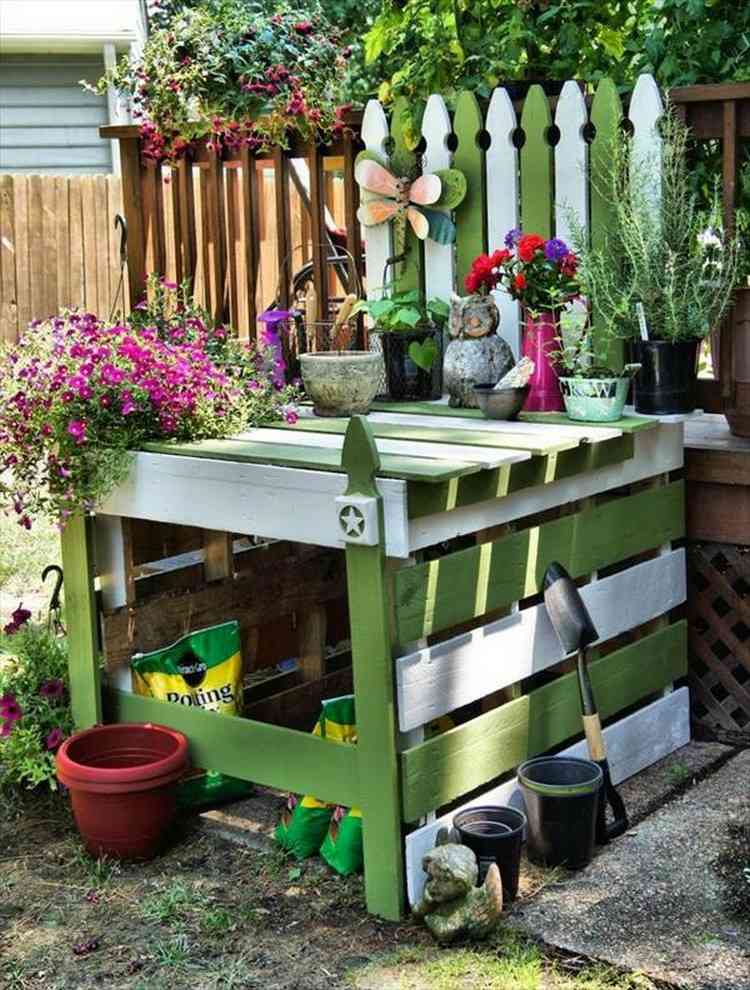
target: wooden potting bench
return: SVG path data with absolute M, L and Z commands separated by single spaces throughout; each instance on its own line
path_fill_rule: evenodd
M 450 807 L 481 799 L 514 801 L 514 769 L 526 757 L 567 747 L 581 753 L 578 689 L 540 603 L 541 582 L 549 561 L 560 560 L 583 585 L 583 593 L 602 638 L 592 676 L 609 743 L 614 779 L 621 780 L 672 751 L 689 739 L 687 688 L 671 689 L 686 672 L 686 623 L 673 613 L 685 600 L 684 529 L 682 423 L 627 417 L 610 426 L 574 426 L 559 416 L 515 423 L 487 422 L 473 412 L 459 414 L 439 404 L 381 407 L 365 419 L 323 420 L 304 415 L 296 426 L 254 430 L 234 439 L 191 444 L 149 444 L 136 454 L 130 478 L 89 518 L 73 518 L 63 534 L 73 711 L 79 728 L 105 720 L 159 722 L 186 732 L 194 762 L 252 781 L 363 809 L 366 902 L 370 911 L 395 920 L 421 891 L 421 858 Z M 134 695 L 111 670 L 138 648 L 155 645 L 173 620 L 197 627 L 234 615 L 249 629 L 296 609 L 298 618 L 313 615 L 339 579 L 347 600 L 359 744 L 345 746 L 254 717 L 225 717 Z M 135 519 L 198 528 L 208 534 L 199 585 L 150 595 L 132 587 L 152 577 L 134 575 L 127 526 Z M 228 534 L 260 536 L 296 545 L 297 558 L 244 570 Z M 341 683 L 324 670 L 320 650 L 304 691 L 318 698 Z M 427 727 L 442 716 L 452 716 L 453 726 L 435 734 Z

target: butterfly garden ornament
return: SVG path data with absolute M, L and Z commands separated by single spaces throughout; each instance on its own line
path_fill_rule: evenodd
M 370 152 L 363 152 L 358 157 L 354 176 L 362 191 L 362 203 L 358 212 L 359 221 L 368 228 L 392 221 L 408 222 L 419 240 L 431 239 L 442 245 L 455 242 L 456 228 L 446 210 L 455 209 L 464 199 L 467 190 L 466 177 L 457 169 L 445 169 L 432 173 L 425 173 L 413 179 L 396 176 Z

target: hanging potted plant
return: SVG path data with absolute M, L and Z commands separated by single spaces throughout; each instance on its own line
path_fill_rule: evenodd
M 738 244 L 720 227 L 718 200 L 710 216 L 700 210 L 691 185 L 687 157 L 688 129 L 670 110 L 659 127 L 662 138 L 661 159 L 634 155 L 631 139 L 624 135 L 612 145 L 607 168 L 594 179 L 610 206 L 612 219 L 595 249 L 588 248 L 580 231 L 576 234 L 583 288 L 593 305 L 594 319 L 613 325 L 618 336 L 632 338 L 634 355 L 641 367 L 635 379 L 635 411 L 655 415 L 689 413 L 695 409 L 699 345 L 720 324 L 729 306 L 736 281 Z
M 535 369 L 530 381 L 530 391 L 524 407 L 526 411 L 562 411 L 564 407 L 554 364 L 551 358 L 559 333 L 560 314 L 565 306 L 579 295 L 579 284 L 577 276 L 578 258 L 565 242 L 558 238 L 546 239 L 535 233 L 522 234 L 520 230 L 510 230 L 505 239 L 506 248 L 496 252 L 492 257 L 496 261 L 497 283 L 522 305 L 524 316 L 523 355 L 534 362 Z
M 372 332 L 381 344 L 385 365 L 387 396 L 392 401 L 437 400 L 442 396 L 442 354 L 443 328 L 449 313 L 449 306 L 444 300 L 436 299 L 425 302 L 416 289 L 395 293 L 376 301 L 360 301 L 351 313 L 366 312 L 374 322 Z
M 560 335 L 557 339 L 557 349 L 550 353 L 558 372 L 561 391 L 566 413 L 571 420 L 589 422 L 613 422 L 621 418 L 631 380 L 641 367 L 637 364 L 629 364 L 621 371 L 614 370 L 607 362 L 607 337 L 601 334 L 594 335 L 588 322 L 588 314 L 580 309 L 573 309 L 562 315 Z

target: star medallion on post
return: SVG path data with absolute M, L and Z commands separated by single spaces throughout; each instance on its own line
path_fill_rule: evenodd
M 342 509 L 339 514 L 339 520 L 342 528 L 347 536 L 361 537 L 365 526 L 365 520 L 361 511 L 353 505 L 349 504 Z

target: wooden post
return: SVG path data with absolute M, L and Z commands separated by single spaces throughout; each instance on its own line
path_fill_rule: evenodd
M 289 163 L 281 147 L 275 147 L 273 153 L 277 246 L 277 263 L 279 287 L 279 295 L 278 302 L 281 309 L 288 309 L 291 300 L 290 295 L 291 275 L 294 269 L 294 259 L 292 254 L 294 246 L 289 243 L 290 220 L 289 189 Z
M 127 258 L 129 299 L 130 307 L 134 307 L 144 294 L 146 281 L 146 269 L 143 200 L 141 186 L 141 174 L 139 140 L 137 136 L 122 138 L 120 148 L 123 210 L 128 230 Z
M 325 321 L 329 318 L 329 290 L 327 265 L 328 241 L 325 220 L 325 185 L 323 169 L 323 160 L 318 146 L 312 141 L 309 148 L 310 193 L 311 233 L 314 282 L 317 298 L 318 319 Z
M 384 517 L 382 500 L 375 483 L 375 475 L 379 467 L 379 458 L 370 428 L 362 417 L 352 417 L 346 437 L 341 463 L 349 474 L 348 494 L 376 499 L 379 541 L 375 547 L 348 543 L 346 550 L 347 577 L 352 637 L 353 670 L 358 738 L 357 750 L 362 797 L 365 891 L 368 911 L 398 921 L 404 910 L 404 854 L 401 827 L 401 788 L 399 778 L 394 683 L 384 545 Z
M 96 607 L 94 593 L 93 519 L 79 514 L 70 518 L 62 535 L 62 560 L 65 579 L 65 610 L 68 635 L 71 707 L 76 728 L 81 730 L 102 722 L 101 683 Z

